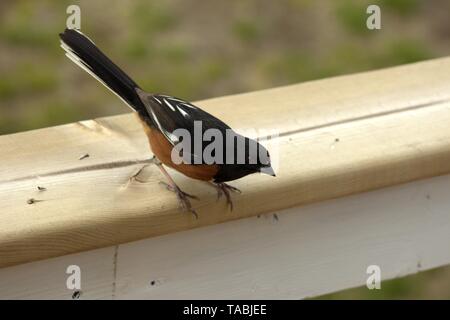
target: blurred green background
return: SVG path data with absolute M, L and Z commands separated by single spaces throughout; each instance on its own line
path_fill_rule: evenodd
M 450 55 L 450 1 L 446 0 L 314 0 L 256 0 L 200 1 L 196 0 L 108 1 L 7 1 L 0 1 L 0 134 L 4 134 L 127 112 L 127 108 L 116 97 L 64 57 L 57 36 L 65 27 L 67 5 L 74 4 L 80 5 L 82 30 L 92 38 L 114 61 L 125 69 L 143 88 L 153 92 L 165 93 L 191 100 L 196 100 L 296 83 L 314 79 L 380 68 Z M 354 289 L 322 298 L 450 298 L 450 266 L 385 283 L 383 290 Z M 366 28 L 366 9 L 369 4 L 379 4 L 382 12 L 382 30 L 370 31 Z

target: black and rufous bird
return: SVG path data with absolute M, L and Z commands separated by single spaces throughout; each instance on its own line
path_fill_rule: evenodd
M 181 99 L 170 96 L 145 92 L 124 72 L 96 47 L 92 41 L 78 30 L 67 29 L 60 34 L 61 46 L 66 52 L 67 57 L 103 84 L 119 97 L 136 112 L 148 138 L 156 163 L 169 182 L 166 186 L 177 194 L 183 208 L 197 215 L 188 198 L 196 198 L 180 189 L 162 165 L 163 164 L 176 170 L 191 178 L 209 182 L 217 187 L 218 195 L 225 195 L 228 203 L 232 209 L 230 191 L 240 191 L 224 182 L 241 178 L 249 174 L 260 172 L 275 175 L 270 163 L 269 153 L 264 147 L 255 141 L 240 135 L 232 131 L 236 136 L 244 139 L 246 152 L 244 164 L 236 161 L 223 161 L 215 163 L 210 163 L 190 161 L 175 163 L 172 158 L 172 149 L 180 142 L 177 136 L 172 133 L 177 129 L 185 129 L 194 135 L 194 122 L 201 121 L 203 133 L 209 129 L 216 129 L 225 135 L 231 128 L 219 119 L 188 102 Z M 223 156 L 225 160 L 232 153 L 233 160 L 237 158 L 236 145 L 231 153 L 224 142 Z M 252 142 L 256 144 L 259 150 L 257 159 L 252 159 L 248 149 Z M 198 158 L 203 159 L 202 154 L 192 148 L 191 159 Z M 207 144 L 202 140 L 202 153 Z M 267 155 L 263 160 L 260 154 Z M 186 155 L 182 155 L 185 160 Z

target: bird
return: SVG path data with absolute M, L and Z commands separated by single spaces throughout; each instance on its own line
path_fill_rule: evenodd
M 90 38 L 85 35 L 78 29 L 66 29 L 60 35 L 60 45 L 69 59 L 96 79 L 115 94 L 129 107 L 136 113 L 146 135 L 153 155 L 152 159 L 169 182 L 161 182 L 167 189 L 175 192 L 183 210 L 191 212 L 197 217 L 197 213 L 189 200 L 199 198 L 181 190 L 164 166 L 170 167 L 190 178 L 208 182 L 217 189 L 218 197 L 225 196 L 227 204 L 233 211 L 233 203 L 231 197 L 231 192 L 241 193 L 240 190 L 226 183 L 254 173 L 261 173 L 276 176 L 271 164 L 269 152 L 258 142 L 237 133 L 222 121 L 194 104 L 179 98 L 163 94 L 146 92 L 100 50 Z M 214 157 L 222 154 L 222 160 L 214 161 L 204 159 L 204 153 L 208 147 L 208 141 L 199 141 L 200 147 L 195 145 L 196 141 L 187 141 L 174 133 L 177 129 L 195 135 L 195 131 L 199 124 L 202 135 L 208 131 L 231 136 L 234 142 L 241 141 L 243 148 L 238 149 L 238 143 L 231 144 L 223 143 L 210 154 Z M 174 161 L 174 149 L 179 151 L 177 161 Z M 257 154 L 250 152 L 250 147 L 257 147 Z M 137 176 L 145 166 L 130 178 L 138 180 Z

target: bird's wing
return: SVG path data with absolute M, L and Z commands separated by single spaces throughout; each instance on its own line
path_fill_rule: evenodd
M 150 117 L 158 128 L 166 137 L 172 145 L 176 145 L 180 141 L 178 136 L 173 132 L 177 129 L 186 129 L 191 135 L 191 152 L 193 157 L 202 157 L 202 154 L 196 154 L 193 145 L 194 141 L 194 130 L 195 122 L 201 121 L 201 132 L 202 136 L 205 131 L 209 129 L 216 129 L 220 131 L 225 138 L 227 128 L 231 130 L 228 125 L 200 108 L 186 101 L 175 97 L 164 95 L 160 95 L 146 94 L 145 98 L 141 97 Z M 209 142 L 202 141 L 202 153 L 204 148 Z M 196 136 L 195 138 L 202 138 Z

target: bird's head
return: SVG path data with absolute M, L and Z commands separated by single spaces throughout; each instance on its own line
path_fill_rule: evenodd
M 271 165 L 271 161 L 269 152 L 268 151 L 264 146 L 259 143 L 258 144 L 258 151 L 257 166 L 258 172 L 259 172 L 270 175 L 275 177 L 276 175 Z

